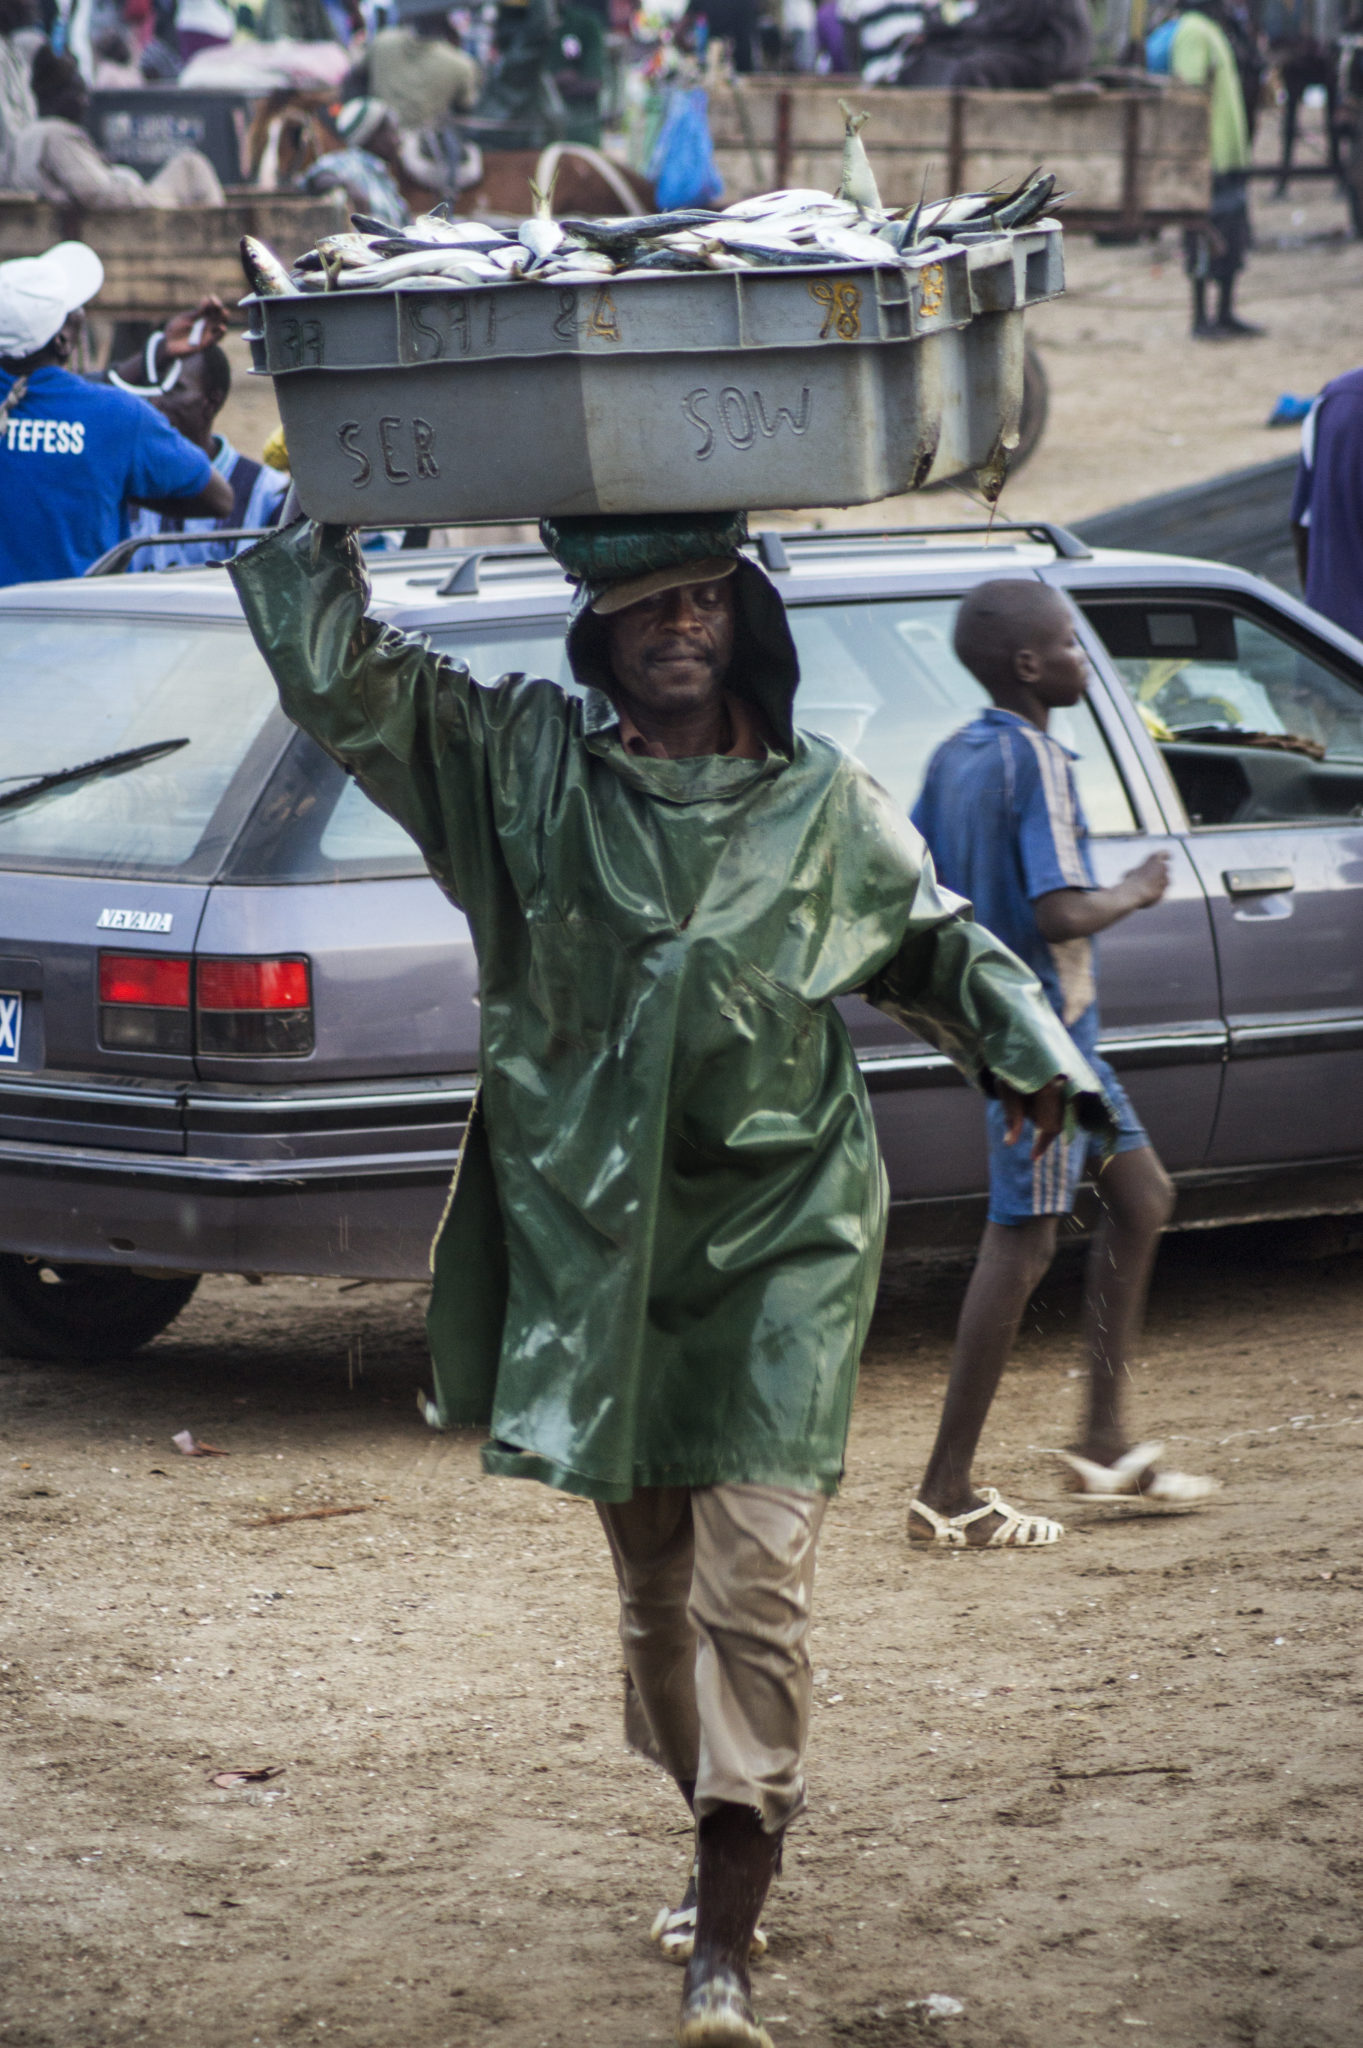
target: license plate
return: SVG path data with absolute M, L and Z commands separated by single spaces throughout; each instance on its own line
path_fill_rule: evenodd
M 22 1014 L 22 994 L 0 991 L 0 1063 L 17 1063 L 19 1056 Z

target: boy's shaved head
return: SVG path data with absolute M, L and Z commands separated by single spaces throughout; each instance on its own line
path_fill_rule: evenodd
M 1033 579 L 993 579 L 975 587 L 963 600 L 957 616 L 953 645 L 958 658 L 994 697 L 1014 687 L 1018 679 L 1016 657 L 1024 650 L 1040 651 L 1046 644 L 1070 633 L 1074 619 L 1062 594 Z

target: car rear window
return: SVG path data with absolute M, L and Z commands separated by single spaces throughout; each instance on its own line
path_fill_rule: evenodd
M 277 701 L 273 682 L 247 631 L 242 627 L 139 618 L 7 613 L 0 641 L 0 722 L 4 732 L 2 796 L 31 781 L 130 749 L 178 739 L 188 745 L 94 781 L 56 788 L 31 805 L 0 812 L 0 866 L 156 875 L 197 869 L 224 798 Z
M 912 809 L 933 749 L 988 704 L 986 691 L 955 658 L 951 642 L 959 598 L 945 597 L 791 607 L 789 615 L 803 671 L 796 703 L 796 724 L 832 738 L 866 765 L 904 808 Z M 315 749 L 296 747 L 278 773 L 231 865 L 235 880 L 345 880 L 422 872 L 422 862 L 407 834 Z M 546 618 L 513 628 L 429 631 L 433 647 L 460 660 L 483 683 L 514 672 L 546 677 L 573 691 L 560 620 Z M 1079 756 L 1075 773 L 1087 819 L 1094 834 L 1129 833 L 1137 828 L 1129 798 L 1091 707 L 1086 704 L 1052 714 L 1052 731 Z
M 832 738 L 858 758 L 906 810 L 916 802 L 932 752 L 950 735 L 975 718 L 990 703 L 986 690 L 955 657 L 952 642 L 959 597 L 897 599 L 791 608 L 789 616 L 800 659 L 802 678 L 796 701 L 796 724 Z M 1076 754 L 1075 776 L 1090 831 L 1103 836 L 1137 829 L 1130 799 L 1090 704 L 1052 712 L 1049 731 Z
M 229 873 L 234 882 L 263 883 L 394 879 L 426 873 L 424 861 L 406 830 L 371 802 L 357 783 L 310 740 L 299 734 L 275 772 L 231 858 Z M 478 681 L 490 682 L 515 671 L 545 677 L 575 691 L 567 666 L 562 621 L 549 620 L 514 629 L 487 630 L 483 635 L 428 633 L 435 649 L 464 661 Z

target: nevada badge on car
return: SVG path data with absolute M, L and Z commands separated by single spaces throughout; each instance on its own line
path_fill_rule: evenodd
M 106 907 L 100 911 L 97 921 L 97 929 L 146 932 L 169 934 L 172 928 L 173 913 L 144 910 L 113 908 Z

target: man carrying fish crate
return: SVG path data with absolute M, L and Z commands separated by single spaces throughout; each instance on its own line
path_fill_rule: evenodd
M 947 1051 L 1045 1151 L 1063 1127 L 1108 1128 L 1100 1087 L 1029 972 L 938 887 L 921 840 L 856 762 L 791 721 L 798 663 L 779 594 L 743 551 L 741 516 L 546 523 L 546 537 L 577 582 L 566 646 L 583 697 L 517 674 L 481 687 L 461 664 L 367 617 L 368 583 L 354 536 L 299 522 L 235 560 L 230 571 L 286 709 L 416 839 L 438 884 L 467 913 L 481 966 L 481 1086 L 435 1251 L 429 1325 L 436 1391 L 426 1416 L 439 1427 L 490 1424 L 486 1471 L 535 1479 L 597 1503 L 618 1580 L 630 1740 L 669 1771 L 696 1819 L 697 1858 L 687 1898 L 654 1929 L 686 1968 L 678 2040 L 689 2048 L 771 2048 L 750 2004 L 749 1959 L 786 1830 L 802 1808 L 811 1683 L 807 1644 L 818 1528 L 841 1475 L 856 1369 L 877 1286 L 887 1198 L 867 1097 L 835 999 L 856 989 Z

